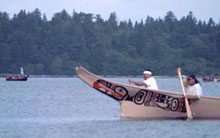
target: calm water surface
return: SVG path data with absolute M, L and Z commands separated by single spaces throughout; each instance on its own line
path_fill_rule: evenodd
M 31 78 L 26 82 L 7 82 L 4 78 L 0 78 L 0 138 L 126 138 L 162 138 L 175 138 L 179 137 L 192 138 L 216 138 L 220 136 L 220 120 L 195 120 L 191 121 L 175 120 L 153 120 L 125 121 L 120 119 L 120 107 L 119 103 L 95 90 L 77 78 Z M 177 91 L 181 92 L 181 88 L 178 78 L 156 78 L 160 89 L 171 91 Z M 202 83 L 203 91 L 204 95 L 213 96 L 220 96 L 220 83 Z M 127 83 L 128 78 L 108 78 L 123 83 Z M 143 78 L 134 78 L 132 79 L 141 81 Z

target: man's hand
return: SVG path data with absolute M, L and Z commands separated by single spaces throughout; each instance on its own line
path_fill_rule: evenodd
M 133 80 L 129 79 L 128 82 L 129 80 L 129 84 L 133 83 Z

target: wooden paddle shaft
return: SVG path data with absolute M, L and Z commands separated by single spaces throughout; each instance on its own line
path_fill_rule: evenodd
M 188 119 L 192 119 L 193 118 L 191 110 L 189 104 L 188 99 L 187 99 L 185 91 L 182 77 L 181 72 L 181 68 L 177 68 L 177 72 L 179 77 L 182 89 L 184 97 L 185 97 L 185 104 L 186 108 L 187 116 Z

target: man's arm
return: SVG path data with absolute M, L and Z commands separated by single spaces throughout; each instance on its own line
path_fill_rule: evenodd
M 140 82 L 134 81 L 130 79 L 128 80 L 130 84 L 131 83 L 132 83 L 138 86 L 145 86 L 147 85 L 143 82 Z

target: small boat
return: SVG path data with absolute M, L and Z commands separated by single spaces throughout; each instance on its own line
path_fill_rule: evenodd
M 204 77 L 201 79 L 205 82 L 220 82 L 220 77 L 215 77 L 217 78 L 213 77 Z
M 80 66 L 75 68 L 78 77 L 87 84 L 102 93 L 112 98 L 118 102 L 120 102 L 121 111 L 121 115 L 122 119 L 186 119 L 186 109 L 184 95 L 179 92 L 174 92 L 159 90 L 155 90 L 133 86 L 127 84 L 123 84 L 115 81 L 105 79 L 90 72 L 84 68 Z M 189 99 L 189 103 L 194 119 L 220 119 L 220 109 L 219 111 L 220 104 L 220 98 L 216 97 L 202 96 L 200 100 L 193 101 Z
M 27 81 L 27 80 L 29 76 L 30 75 L 24 75 L 24 71 L 22 67 L 21 68 L 21 75 L 19 76 L 20 75 L 12 76 L 8 76 L 7 74 L 6 79 L 6 81 Z

